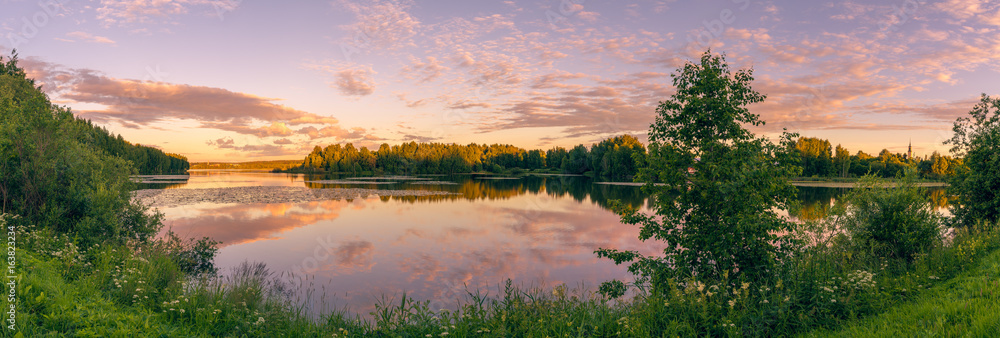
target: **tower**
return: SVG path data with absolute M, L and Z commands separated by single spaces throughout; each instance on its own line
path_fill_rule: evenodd
M 909 141 L 907 156 L 907 159 L 912 159 L 912 140 Z

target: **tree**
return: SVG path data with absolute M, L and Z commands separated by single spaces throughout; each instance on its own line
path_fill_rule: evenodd
M 952 145 L 952 154 L 963 159 L 965 167 L 956 174 L 951 181 L 951 187 L 958 196 L 958 204 L 953 208 L 953 213 L 959 223 L 967 226 L 974 224 L 978 221 L 995 222 L 1000 221 L 1000 97 L 992 98 L 983 93 L 980 102 L 970 111 L 968 116 L 958 118 L 953 125 L 954 136 L 944 143 Z
M 851 157 L 849 151 L 845 148 L 838 144 L 836 147 L 834 160 L 835 166 L 837 173 L 840 177 L 847 177 L 848 175 L 851 164 Z
M 801 164 L 803 168 L 803 176 L 830 176 L 833 167 L 831 157 L 831 145 L 829 141 L 817 138 L 813 138 L 803 137 L 798 140 L 795 145 L 801 157 Z
M 554 147 L 546 152 L 546 164 L 549 169 L 561 169 L 562 164 L 564 158 L 568 157 L 568 153 L 566 149 L 562 147 Z
M 792 240 L 777 234 L 793 230 L 794 223 L 778 215 L 774 210 L 787 209 L 796 194 L 788 179 L 800 172 L 794 152 L 794 134 L 783 133 L 779 144 L 755 136 L 744 125 L 760 126 L 764 124 L 758 115 L 748 112 L 747 105 L 763 101 L 766 97 L 751 88 L 752 70 L 741 70 L 731 73 L 723 57 L 706 52 L 698 63 L 688 63 L 672 77 L 677 92 L 658 106 L 656 120 L 651 126 L 646 167 L 639 171 L 637 181 L 645 182 L 644 190 L 652 195 L 654 215 L 640 213 L 634 208 L 618 206 L 623 223 L 641 225 L 640 240 L 654 239 L 666 242 L 662 257 L 642 255 L 638 252 L 600 249 L 597 255 L 610 258 L 618 264 L 631 261 L 629 271 L 639 276 L 638 282 L 650 282 L 655 290 L 663 290 L 671 279 L 754 279 L 772 273 L 778 261 L 793 249 Z
M 588 159 L 588 151 L 586 147 L 581 144 L 576 146 L 571 150 L 563 163 L 562 170 L 564 172 L 574 174 L 581 174 L 589 170 Z
M 525 169 L 540 169 L 545 167 L 545 153 L 540 150 L 529 150 L 525 158 Z

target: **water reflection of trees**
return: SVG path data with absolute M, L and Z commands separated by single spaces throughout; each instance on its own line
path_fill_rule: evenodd
M 790 216 L 804 221 L 809 220 L 816 220 L 826 217 L 829 212 L 832 205 L 840 198 L 849 192 L 853 188 L 810 187 L 798 187 L 798 205 L 792 207 L 789 211 Z M 924 190 L 926 195 L 934 210 L 938 211 L 949 208 L 954 199 L 947 191 L 945 187 L 929 187 Z
M 593 203 L 610 211 L 612 200 L 620 200 L 623 204 L 634 207 L 639 207 L 645 204 L 646 197 L 640 187 L 596 184 L 588 177 L 564 176 L 527 176 L 514 179 L 485 179 L 467 175 L 459 176 L 435 177 L 434 180 L 452 182 L 457 184 L 423 184 L 400 180 L 396 181 L 386 180 L 394 184 L 336 183 L 317 183 L 318 178 L 311 178 L 305 182 L 305 186 L 311 188 L 342 188 L 385 189 L 389 190 L 400 189 L 454 192 L 454 195 L 407 196 L 380 196 L 381 201 L 426 202 L 466 200 L 470 201 L 481 200 L 501 200 L 527 194 L 535 195 L 543 193 L 552 197 L 568 196 L 579 202 L 589 199 Z M 324 176 L 325 180 L 339 180 L 345 178 Z

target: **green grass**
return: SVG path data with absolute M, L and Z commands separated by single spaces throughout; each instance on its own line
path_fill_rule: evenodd
M 811 337 L 854 337 L 863 336 L 886 337 L 990 337 L 1000 334 L 1000 275 L 1000 250 L 996 250 L 983 259 L 976 268 L 964 272 L 957 277 L 927 290 L 915 300 L 893 307 L 887 312 L 874 317 L 849 323 L 839 330 L 831 331 L 825 330 L 804 334 Z
M 958 229 L 949 244 L 936 246 L 909 263 L 861 259 L 835 246 L 806 250 L 771 280 L 676 281 L 666 291 L 612 300 L 586 289 L 520 287 L 509 282 L 487 290 L 470 290 L 459 307 L 445 311 L 428 308 L 429 303 L 404 297 L 382 297 L 375 310 L 364 317 L 341 311 L 316 315 L 307 313 L 293 291 L 309 290 L 308 278 L 278 278 L 261 264 L 246 264 L 235 270 L 212 278 L 187 276 L 168 253 L 151 244 L 132 247 L 102 244 L 78 248 L 79 239 L 44 228 L 19 228 L 17 258 L 21 278 L 17 287 L 18 332 L 27 337 L 65 336 L 274 337 L 286 336 L 479 337 L 578 337 L 747 336 L 824 335 L 981 336 L 997 331 L 1000 320 L 1000 281 L 1000 227 L 986 226 Z M 11 330 L 0 330 L 0 336 L 14 336 Z

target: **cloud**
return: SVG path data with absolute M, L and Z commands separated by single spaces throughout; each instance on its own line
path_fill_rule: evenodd
M 29 57 L 23 64 L 30 77 L 36 78 L 46 91 L 60 100 L 102 105 L 107 108 L 78 111 L 77 116 L 104 122 L 117 122 L 129 128 L 147 128 L 156 123 L 178 120 L 196 121 L 206 128 L 212 128 L 261 138 L 274 137 L 307 136 L 311 138 L 336 137 L 340 140 L 362 139 L 368 136 L 368 131 L 362 128 L 343 128 L 336 118 L 314 114 L 275 103 L 276 99 L 269 98 L 212 87 L 112 78 L 88 69 L 70 69 Z M 262 150 L 263 145 L 252 149 Z
M 407 93 L 395 93 L 397 97 L 400 101 L 403 101 L 406 106 L 410 108 L 415 108 L 423 106 L 428 103 L 428 99 L 422 99 L 413 101 L 407 100 Z
M 215 140 L 211 140 L 206 142 L 207 145 L 213 145 L 219 148 L 226 149 L 231 149 L 235 147 L 235 141 L 231 138 L 226 137 L 228 138 L 222 138 Z
M 106 37 L 92 35 L 92 34 L 80 31 L 76 31 L 65 34 L 66 36 L 88 42 L 90 42 L 115 45 L 116 42 Z M 67 41 L 72 41 L 71 39 Z
M 405 78 L 416 81 L 419 84 L 421 84 L 432 81 L 442 76 L 449 68 L 443 65 L 443 62 L 434 57 L 428 57 L 426 62 L 418 60 L 413 60 L 410 65 L 404 66 L 400 74 Z
M 369 71 L 357 69 L 349 69 L 338 71 L 335 75 L 336 79 L 334 83 L 336 87 L 342 94 L 350 96 L 366 96 L 372 94 L 375 89 L 374 82 L 371 77 Z
M 295 143 L 287 138 L 280 138 L 282 139 L 275 140 L 273 143 L 277 145 L 285 145 L 291 144 Z
M 193 8 L 199 7 L 209 14 L 209 7 L 213 8 L 212 13 L 222 8 L 228 9 L 232 0 L 100 0 L 100 6 L 96 8 L 97 18 L 105 27 L 116 26 L 126 26 L 136 24 L 150 24 L 159 23 L 163 20 L 168 21 L 171 16 L 186 14 Z
M 353 24 L 341 27 L 349 33 L 345 38 L 344 43 L 365 52 L 369 49 L 396 50 L 409 46 L 414 46 L 411 38 L 418 34 L 421 25 L 420 21 L 408 13 L 407 9 L 412 5 L 412 1 L 405 0 L 401 1 L 377 0 L 358 2 L 342 0 L 336 2 L 340 7 L 354 14 L 356 20 Z
M 459 109 L 480 108 L 490 108 L 491 104 L 483 102 L 473 102 L 462 100 L 452 103 L 447 106 L 448 109 Z
M 412 141 L 420 143 L 427 143 L 436 141 L 440 139 L 440 138 L 435 137 L 423 136 L 411 134 L 404 134 L 401 141 L 408 142 Z

